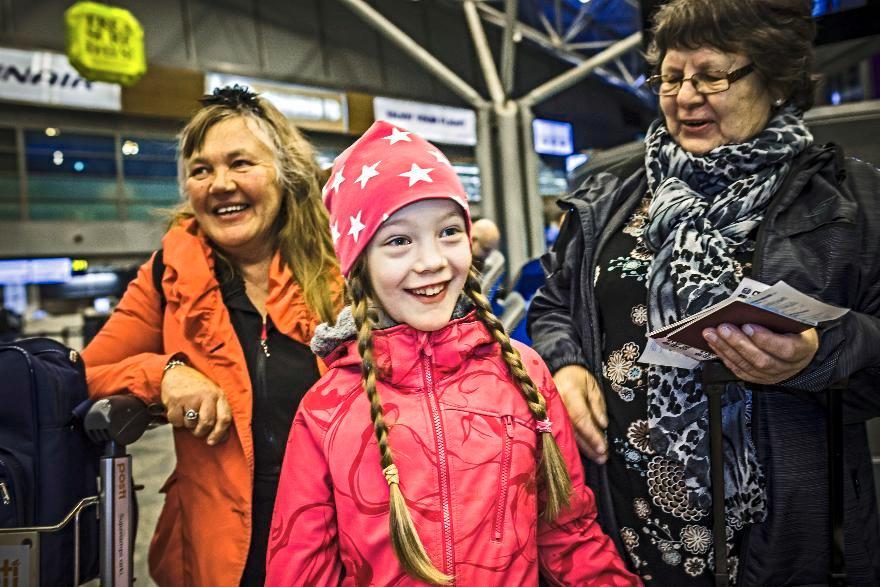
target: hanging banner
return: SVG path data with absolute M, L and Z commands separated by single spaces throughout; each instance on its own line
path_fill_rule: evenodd
M 373 101 L 374 116 L 375 120 L 384 120 L 418 134 L 428 140 L 448 144 L 475 146 L 477 141 L 476 132 L 476 113 L 469 109 L 381 97 L 375 97 Z
M 247 87 L 272 103 L 287 118 L 296 125 L 307 129 L 343 133 L 348 132 L 348 108 L 345 94 L 328 90 L 224 73 L 208 72 L 205 76 L 205 93 L 211 93 L 214 89 L 236 84 Z
M 118 83 L 128 86 L 134 84 L 146 71 L 146 63 L 143 29 L 135 17 L 127 10 L 93 2 L 83 1 L 75 4 L 65 12 L 67 54 L 72 65 L 85 77 L 91 80 Z
M 119 85 L 90 81 L 82 77 L 70 64 L 66 56 L 62 54 L 46 52 L 28 51 L 0 47 L 0 100 L 58 106 L 117 111 L 121 110 L 121 89 Z

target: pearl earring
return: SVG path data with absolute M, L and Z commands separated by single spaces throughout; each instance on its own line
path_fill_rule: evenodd
M 779 107 L 783 105 L 785 103 L 785 99 L 783 98 L 776 98 L 778 99 L 774 100 L 773 104 L 775 107 Z

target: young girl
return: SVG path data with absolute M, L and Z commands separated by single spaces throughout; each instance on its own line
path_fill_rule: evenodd
M 596 522 L 593 494 L 585 486 L 570 423 L 545 365 L 531 349 L 512 343 L 491 311 L 471 267 L 470 222 L 464 190 L 444 155 L 420 137 L 379 121 L 336 160 L 325 194 L 335 246 L 351 300 L 334 327 L 321 326 L 311 344 L 330 369 L 302 401 L 289 437 L 272 524 L 268 556 L 267 585 L 402 585 L 422 583 L 472 585 L 537 585 L 539 572 L 556 585 L 638 585 L 640 581 L 626 570 L 613 545 Z

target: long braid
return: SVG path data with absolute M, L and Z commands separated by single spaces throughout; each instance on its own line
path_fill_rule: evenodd
M 375 363 L 373 357 L 372 331 L 377 319 L 375 311 L 369 308 L 369 285 L 364 264 L 359 262 L 349 277 L 348 284 L 354 318 L 358 334 L 358 349 L 361 359 L 362 383 L 370 402 L 371 415 L 380 452 L 382 468 L 390 489 L 390 531 L 393 547 L 400 564 L 408 574 L 417 579 L 428 583 L 443 585 L 451 583 L 452 578 L 436 568 L 431 561 L 419 537 L 400 487 L 398 473 L 388 442 L 388 429 L 384 419 L 384 412 L 376 385 Z
M 499 319 L 492 313 L 489 301 L 482 293 L 480 282 L 475 270 L 471 267 L 465 286 L 465 292 L 475 304 L 478 316 L 487 327 L 501 348 L 503 358 L 511 375 L 517 382 L 535 419 L 539 422 L 547 420 L 546 400 L 537 388 L 524 367 L 519 353 L 513 346 Z M 550 431 L 541 431 L 544 474 L 547 488 L 547 502 L 544 516 L 547 521 L 555 520 L 563 507 L 568 507 L 572 489 L 570 476 L 561 453 L 555 439 Z

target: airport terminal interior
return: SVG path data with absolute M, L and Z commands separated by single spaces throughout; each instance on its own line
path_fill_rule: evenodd
M 658 100 L 644 82 L 651 73 L 644 57 L 650 16 L 662 0 L 110 0 L 103 4 L 128 11 L 142 31 L 146 69 L 118 83 L 75 67 L 66 12 L 78 3 L 71 0 L 0 0 L 0 287 L 3 303 L 0 337 L 5 343 L 24 337 L 51 337 L 78 351 L 85 347 L 106 321 L 139 268 L 157 249 L 181 198 L 176 136 L 199 105 L 201 95 L 238 83 L 269 99 L 314 145 L 321 168 L 330 168 L 335 158 L 378 119 L 417 132 L 443 149 L 466 189 L 473 216 L 492 219 L 500 227 L 502 262 L 497 268 L 496 284 L 519 296 L 505 317 L 505 326 L 526 342 L 525 316 L 531 296 L 544 279 L 537 259 L 548 250 L 559 231 L 561 213 L 555 202 L 590 177 L 641 151 L 648 126 L 658 115 Z M 822 78 L 806 122 L 818 142 L 837 142 L 848 154 L 880 167 L 880 2 L 873 0 L 814 0 L 814 16 L 818 25 L 815 69 Z M 152 585 L 146 569 L 146 551 L 164 498 L 158 491 L 174 467 L 171 426 L 157 424 L 130 448 L 141 513 L 134 554 L 137 585 Z M 870 424 L 876 478 L 880 479 L 880 426 Z

